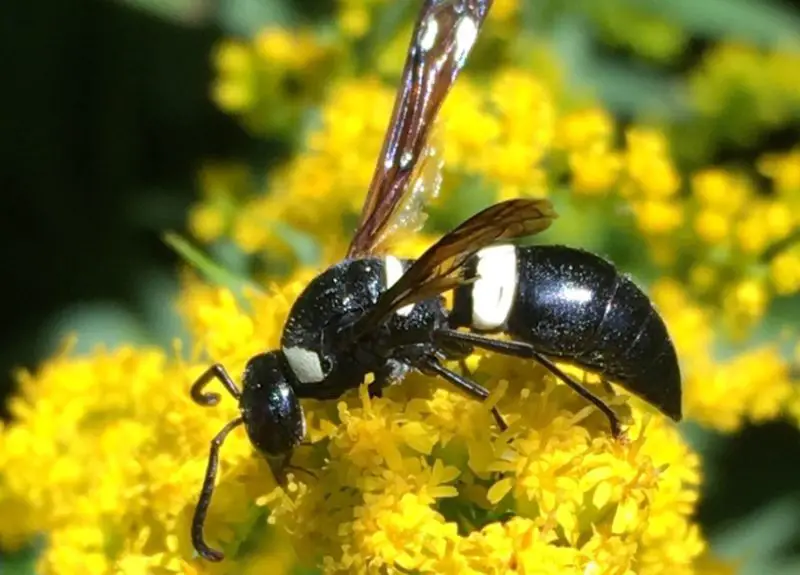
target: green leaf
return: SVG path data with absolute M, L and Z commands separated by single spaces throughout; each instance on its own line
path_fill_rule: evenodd
M 771 566 L 776 564 L 781 549 L 789 544 L 796 534 L 797 519 L 800 515 L 800 507 L 795 496 L 781 498 L 762 508 L 718 534 L 710 538 L 713 549 L 721 556 L 742 561 L 742 569 L 738 572 L 744 575 L 760 575 L 772 572 Z
M 770 563 L 769 570 L 767 571 L 760 571 L 759 575 L 767 573 L 770 575 L 797 575 L 800 571 L 800 559 L 788 560 L 784 561 L 776 559 Z
M 29 546 L 17 552 L 9 554 L 0 554 L 0 575 L 33 575 L 36 573 L 35 564 L 37 558 L 41 550 L 42 545 L 37 544 Z
M 123 4 L 140 11 L 148 13 L 156 17 L 186 25 L 201 26 L 215 16 L 215 4 L 206 0 L 117 0 Z
M 677 82 L 666 74 L 650 68 L 622 64 L 612 59 L 597 56 L 592 41 L 592 29 L 584 17 L 569 15 L 559 19 L 551 34 L 551 42 L 564 71 L 564 76 L 575 92 L 587 94 L 600 98 L 613 112 L 637 115 L 643 112 L 676 119 L 687 114 L 686 99 Z
M 625 0 L 632 5 L 649 8 L 654 13 L 672 19 L 694 34 L 716 38 L 732 36 L 766 46 L 772 46 L 800 42 L 800 15 L 786 6 L 774 1 L 763 0 Z
M 219 22 L 224 31 L 230 35 L 248 37 L 254 37 L 259 31 L 268 26 L 274 26 L 287 27 L 292 21 L 291 11 L 283 0 L 221 0 L 219 4 Z
M 187 240 L 175 232 L 166 232 L 163 237 L 164 241 L 173 249 L 188 263 L 194 267 L 214 283 L 228 288 L 238 293 L 246 286 L 251 284 L 248 280 L 234 274 L 229 270 L 215 262 Z
M 572 70 L 575 77 L 588 79 L 596 90 L 597 95 L 615 112 L 636 116 L 648 113 L 660 118 L 679 119 L 687 115 L 688 109 L 684 92 L 679 83 L 667 75 L 650 68 L 621 64 L 613 60 L 604 58 L 593 58 L 586 61 L 583 67 Z
M 45 333 L 43 349 L 47 355 L 59 347 L 66 336 L 77 333 L 78 339 L 74 352 L 78 354 L 90 353 L 98 344 L 110 349 L 124 345 L 146 345 L 152 343 L 146 329 L 132 311 L 117 303 L 97 301 L 95 302 L 77 304 L 62 310 L 53 316 L 42 332 Z
M 323 572 L 320 568 L 316 568 L 308 567 L 296 566 L 298 567 L 294 567 L 292 571 L 293 575 L 319 575 Z
M 180 285 L 173 274 L 156 267 L 151 267 L 137 272 L 139 277 L 136 293 L 136 308 L 147 332 L 154 343 L 168 349 L 176 338 L 188 341 L 188 333 L 180 315 L 176 309 L 175 302 L 178 296 Z
M 308 266 L 316 266 L 320 261 L 322 256 L 320 247 L 312 236 L 280 221 L 276 221 L 271 224 L 280 238 L 291 246 L 301 264 Z
M 564 16 L 557 21 L 552 28 L 550 35 L 550 40 L 559 60 L 573 76 L 575 70 L 586 66 L 586 62 L 592 58 L 591 30 L 585 18 L 577 16 Z

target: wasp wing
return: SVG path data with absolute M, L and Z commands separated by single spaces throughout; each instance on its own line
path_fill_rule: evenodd
M 463 276 L 464 265 L 470 257 L 483 248 L 497 242 L 536 234 L 548 228 L 557 215 L 550 201 L 545 199 L 512 199 L 491 206 L 473 216 L 444 236 L 421 255 L 393 285 L 380 295 L 374 307 L 353 326 L 352 336 L 357 338 L 383 322 L 396 311 L 408 305 L 445 292 L 471 280 Z
M 441 142 L 427 144 L 420 155 L 414 174 L 410 179 L 408 190 L 404 193 L 398 206 L 374 239 L 370 247 L 370 253 L 374 254 L 385 251 L 389 246 L 390 240 L 396 237 L 400 232 L 409 233 L 420 231 L 428 217 L 424 207 L 438 197 L 442 182 L 443 158 Z
M 355 233 L 348 250 L 348 258 L 369 255 L 385 237 L 384 233 L 403 204 L 403 198 L 409 190 L 409 183 L 425 150 L 428 138 L 442 104 L 472 48 L 493 0 L 426 0 L 416 22 L 389 126 Z M 414 218 L 408 217 L 405 222 L 413 222 Z

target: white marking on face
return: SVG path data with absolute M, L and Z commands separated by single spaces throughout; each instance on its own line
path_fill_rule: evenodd
M 418 42 L 420 49 L 424 52 L 428 52 L 435 44 L 439 29 L 438 22 L 433 18 L 428 18 L 424 24 L 423 30 L 421 32 Z
M 478 261 L 476 271 L 478 278 L 475 282 L 472 289 L 472 323 L 475 328 L 489 330 L 498 328 L 504 324 L 511 310 L 516 294 L 517 280 L 517 265 L 516 248 L 512 245 L 499 245 L 482 249 L 477 254 Z
M 324 380 L 324 374 L 321 365 L 319 355 L 315 352 L 299 347 L 292 347 L 288 348 L 284 348 L 283 352 L 292 370 L 300 383 L 316 383 Z
M 478 36 L 478 28 L 476 23 L 470 16 L 465 16 L 458 22 L 455 34 L 456 60 L 461 66 L 472 48 Z
M 397 282 L 404 273 L 402 262 L 397 258 L 388 254 L 384 259 L 385 269 L 385 284 L 387 289 Z M 414 304 L 410 304 L 397 310 L 396 314 L 403 316 L 407 316 L 413 311 Z

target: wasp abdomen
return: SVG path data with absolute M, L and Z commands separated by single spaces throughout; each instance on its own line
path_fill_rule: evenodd
M 485 333 L 505 333 L 514 339 L 530 344 L 541 354 L 583 367 L 619 384 L 652 404 L 674 419 L 680 419 L 680 373 L 675 351 L 663 321 L 644 292 L 606 260 L 586 251 L 562 246 L 533 246 L 527 247 L 495 246 L 478 252 L 470 263 L 468 272 L 479 276 L 475 283 L 456 290 L 451 321 L 454 325 Z

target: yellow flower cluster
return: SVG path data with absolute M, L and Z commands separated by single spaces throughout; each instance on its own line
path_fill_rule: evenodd
M 340 426 L 320 425 L 320 432 L 326 434 L 331 461 L 317 481 L 298 486 L 297 491 L 268 493 L 262 502 L 274 506 L 274 522 L 286 526 L 311 557 L 322 553 L 326 572 L 365 572 L 392 566 L 424 573 L 506 573 L 509 569 L 547 573 L 624 572 L 694 572 L 693 565 L 705 546 L 697 530 L 688 519 L 696 499 L 695 487 L 699 481 L 697 460 L 660 419 L 645 423 L 637 410 L 629 444 L 621 447 L 608 437 L 605 420 L 590 412 L 565 389 L 538 373 L 507 390 L 499 407 L 516 420 L 507 434 L 493 440 L 486 432 L 491 420 L 487 408 L 444 390 L 431 391 L 430 383 L 417 377 L 387 399 L 371 400 L 362 393 L 360 404 L 339 405 Z M 496 365 L 491 366 L 519 376 L 525 369 L 518 365 Z M 512 519 L 497 522 L 505 513 Z
M 603 195 L 616 187 L 631 206 L 641 229 L 652 235 L 665 235 L 682 223 L 682 205 L 675 200 L 681 182 L 669 153 L 668 144 L 660 131 L 635 127 L 628 132 L 626 150 L 615 149 L 616 126 L 606 111 L 595 107 L 559 112 L 550 89 L 532 73 L 514 68 L 501 68 L 485 83 L 465 77 L 455 86 L 442 111 L 441 128 L 434 133 L 433 147 L 445 164 L 442 200 L 446 200 L 465 179 L 478 178 L 487 189 L 494 189 L 496 198 L 546 195 L 560 175 L 559 170 L 544 170 L 545 161 L 566 164 L 576 194 Z M 346 79 L 336 86 L 323 106 L 319 127 L 308 135 L 304 150 L 274 174 L 266 194 L 256 194 L 234 217 L 231 236 L 247 252 L 287 253 L 286 239 L 280 225 L 287 225 L 341 251 L 336 239 L 348 228 L 336 227 L 342 220 L 351 221 L 359 211 L 364 191 L 369 185 L 394 98 L 394 90 L 373 78 Z M 225 221 L 219 203 L 208 193 L 190 221 L 194 235 L 200 239 L 212 238 L 208 222 Z
M 555 127 L 555 109 L 551 94 L 544 84 L 530 72 L 512 68 L 501 68 L 494 73 L 488 82 L 479 83 L 467 77 L 454 88 L 451 96 L 443 108 L 442 121 L 444 125 L 442 143 L 446 168 L 460 175 L 480 176 L 498 188 L 500 197 L 515 197 L 523 195 L 541 196 L 546 194 L 545 173 L 540 167 L 540 163 L 552 147 Z
M 48 540 L 37 569 L 44 574 L 288 573 L 295 565 L 316 566 L 326 573 L 542 573 L 586 575 L 709 574 L 735 571 L 713 557 L 693 516 L 702 481 L 699 459 L 670 422 L 621 390 L 612 393 L 588 374 L 563 366 L 608 401 L 627 423 L 625 441 L 612 440 L 604 417 L 546 371 L 528 362 L 480 354 L 469 357 L 469 367 L 494 394 L 485 404 L 476 401 L 417 373 L 376 399 L 363 386 L 332 402 L 304 401 L 310 440 L 295 453 L 295 470 L 282 490 L 241 432 L 233 433 L 223 448 L 221 471 L 205 529 L 208 540 L 226 551 L 226 562 L 211 565 L 194 556 L 188 530 L 205 468 L 210 438 L 239 412 L 229 397 L 210 410 L 191 403 L 187 389 L 210 361 L 222 362 L 235 377 L 253 355 L 276 347 L 290 304 L 319 269 L 301 266 L 280 282 L 235 293 L 186 277 L 178 304 L 191 334 L 191 344 L 171 350 L 125 347 L 76 356 L 65 350 L 32 373 L 19 374 L 19 393 L 9 406 L 15 421 L 0 430 L 0 549 L 17 549 L 43 533 Z M 466 193 L 484 194 L 486 201 L 509 197 L 571 194 L 584 207 L 631 218 L 635 241 L 648 249 L 661 278 L 649 288 L 678 347 L 684 376 L 684 412 L 689 419 L 725 432 L 787 414 L 800 421 L 800 348 L 788 359 L 773 341 L 720 360 L 715 349 L 726 336 L 743 334 L 763 319 L 771 299 L 800 292 L 800 150 L 764 156 L 756 167 L 772 186 L 765 195 L 749 175 L 713 166 L 686 171 L 674 156 L 667 131 L 637 124 L 622 131 L 606 109 L 558 95 L 546 80 L 508 58 L 486 75 L 471 73 L 460 78 L 443 109 L 431 147 L 445 162 L 442 202 L 458 207 Z M 243 165 L 210 165 L 199 175 L 203 196 L 188 215 L 191 232 L 200 241 L 233 240 L 245 253 L 294 262 L 297 233 L 315 240 L 326 263 L 340 259 L 372 176 L 396 89 L 377 77 L 338 77 L 353 59 L 352 45 L 365 38 L 385 0 L 340 1 L 336 24 L 343 38 L 328 43 L 317 31 L 266 30 L 249 41 L 224 41 L 215 55 L 218 76 L 212 91 L 219 106 L 257 133 L 292 134 L 316 104 L 323 103 L 294 157 L 274 171 L 263 191 Z M 785 120 L 800 100 L 791 71 L 798 66 L 796 56 L 731 45 L 716 50 L 691 80 L 695 102 L 708 121 L 727 124 L 708 137 L 746 136 Z M 637 12 L 628 13 L 649 42 L 643 45 L 608 19 L 609 2 L 594 14 L 616 40 L 660 59 L 682 50 L 683 39 L 669 24 Z M 520 0 L 495 0 L 493 19 L 507 25 L 519 16 Z M 404 45 L 376 46 L 375 55 L 393 54 L 378 69 L 396 75 Z M 416 256 L 433 237 L 398 237 L 397 255 Z M 497 404 L 511 428 L 498 435 L 489 410 Z M 734 94 L 745 93 L 752 105 L 743 115 Z
M 199 185 L 202 195 L 202 201 L 194 204 L 190 210 L 188 217 L 189 226 L 196 238 L 204 243 L 211 243 L 226 234 L 230 234 L 230 223 L 241 208 L 241 204 L 252 194 L 252 186 L 246 166 L 237 164 L 210 164 L 203 167 L 199 175 Z
M 774 419 L 784 414 L 793 412 L 800 378 L 798 373 L 792 373 L 792 360 L 783 355 L 777 342 L 753 348 L 724 360 L 719 359 L 715 354 L 721 337 L 714 327 L 712 314 L 696 302 L 678 282 L 672 279 L 664 279 L 652 286 L 651 293 L 666 321 L 678 350 L 684 376 L 684 410 L 687 417 L 707 426 L 726 432 L 736 431 L 747 421 L 758 423 Z
M 343 0 L 340 4 L 337 16 L 338 24 L 341 30 L 347 37 L 358 38 L 362 36 L 370 29 L 373 17 L 373 13 L 375 9 L 385 4 L 387 0 Z
M 620 191 L 623 196 L 628 198 L 634 211 L 639 228 L 645 234 L 651 236 L 663 236 L 675 230 L 682 222 L 682 212 L 683 208 L 677 200 L 680 184 L 680 177 L 669 153 L 669 145 L 663 134 L 655 130 L 642 128 L 630 130 L 627 135 L 627 147 L 625 158 L 627 181 L 623 183 Z
M 747 175 L 713 167 L 697 170 L 686 182 L 691 194 L 684 194 L 684 183 L 670 152 L 670 144 L 663 133 L 651 128 L 637 127 L 627 130 L 625 150 L 614 149 L 615 126 L 607 113 L 597 108 L 585 108 L 561 116 L 557 124 L 556 146 L 565 152 L 571 174 L 571 191 L 576 194 L 603 196 L 614 190 L 616 197 L 626 203 L 656 262 L 667 275 L 679 275 L 689 262 L 686 278 L 694 295 L 709 303 L 717 301 L 733 334 L 744 334 L 763 317 L 772 297 L 798 294 L 800 286 L 800 152 L 767 155 L 758 162 L 759 171 L 772 182 L 770 194 L 763 194 Z
M 720 301 L 729 324 L 735 333 L 745 331 L 763 317 L 770 299 L 774 296 L 787 296 L 800 292 L 800 246 L 794 238 L 800 229 L 800 214 L 797 210 L 797 192 L 784 188 L 785 182 L 775 178 L 774 192 L 768 196 L 759 193 L 750 180 L 740 175 L 719 169 L 707 169 L 698 172 L 693 176 L 692 189 L 695 200 L 693 217 L 696 245 L 699 249 L 694 258 L 691 280 L 698 293 L 709 299 Z M 792 169 L 788 164 L 797 160 L 790 156 L 772 157 L 762 163 L 766 171 Z M 775 254 L 769 252 L 777 247 Z
M 606 110 L 598 107 L 591 107 L 576 110 L 562 115 L 557 125 L 556 147 L 565 151 L 568 168 L 571 174 L 571 186 L 576 193 L 590 195 L 607 193 L 618 180 L 623 162 L 614 147 L 614 140 L 616 133 L 616 127 L 613 119 Z
M 255 196 L 239 211 L 233 224 L 232 237 L 248 253 L 275 249 L 286 250 L 286 241 L 280 237 L 277 223 L 291 226 L 320 240 L 321 244 L 342 252 L 342 215 L 357 215 L 372 176 L 381 143 L 391 113 L 394 94 L 377 80 L 366 79 L 346 82 L 336 90 L 322 112 L 321 127 L 310 136 L 306 152 L 300 154 L 275 173 L 268 194 Z
M 188 386 L 205 366 L 196 359 L 201 351 L 238 373 L 249 356 L 276 345 L 288 307 L 313 273 L 307 269 L 270 293 L 248 292 L 240 304 L 232 293 L 188 280 L 180 304 L 197 346 L 189 353 L 127 347 L 74 358 L 66 352 L 20 380 L 21 393 L 11 406 L 17 422 L 0 434 L 0 468 L 13 471 L 0 479 L 0 545 L 17 546 L 37 532 L 46 532 L 50 542 L 37 567 L 42 574 L 255 573 L 267 568 L 283 573 L 301 559 L 322 565 L 324 573 L 414 570 L 421 573 L 505 573 L 509 570 L 549 573 L 697 573 L 706 545 L 692 518 L 700 483 L 699 462 L 673 425 L 633 400 L 609 396 L 600 385 L 590 384 L 628 416 L 627 443 L 612 440 L 604 417 L 544 371 L 524 362 L 489 356 L 471 358 L 471 367 L 489 376 L 494 396 L 484 405 L 417 374 L 389 390 L 383 399 L 369 399 L 363 386 L 336 402 L 306 402 L 310 444 L 299 451 L 295 463 L 313 474 L 297 472 L 285 491 L 276 489 L 266 464 L 256 457 L 243 434 L 234 434 L 223 447 L 222 470 L 205 533 L 222 546 L 229 558 L 215 566 L 192 557 L 188 525 L 203 474 L 209 439 L 237 410 L 229 399 L 212 409 L 199 408 L 188 399 Z M 497 403 L 511 425 L 506 433 L 494 436 L 489 406 Z M 271 509 L 268 527 L 264 507 Z
M 794 74 L 800 64 L 800 53 L 796 50 L 769 50 L 742 43 L 722 43 L 710 51 L 699 66 L 691 72 L 688 82 L 692 100 L 697 110 L 706 121 L 697 123 L 692 135 L 703 140 L 723 140 L 750 141 L 765 130 L 784 125 L 790 118 L 796 118 L 800 107 L 800 87 Z
M 267 193 L 254 195 L 233 217 L 231 236 L 247 253 L 265 252 L 287 254 L 287 243 L 280 226 L 285 225 L 316 238 L 333 254 L 342 252 L 343 216 L 356 217 L 372 176 L 391 112 L 395 90 L 374 78 L 346 79 L 338 84 L 323 107 L 319 127 L 308 136 L 304 150 L 274 174 Z M 440 130 L 433 135 L 434 153 L 446 162 L 444 197 L 465 177 L 482 177 L 498 188 L 502 197 L 546 194 L 545 172 L 537 167 L 551 147 L 554 136 L 554 108 L 548 91 L 534 76 L 521 70 L 499 70 L 487 85 L 479 85 L 466 78 L 456 85 L 443 110 Z M 203 239 L 214 239 L 213 231 L 223 228 L 225 204 L 207 192 L 204 200 L 195 207 L 190 222 L 194 236 Z
M 321 39 L 319 35 L 309 30 L 293 32 L 283 28 L 272 28 L 262 31 L 250 40 L 225 40 L 217 48 L 212 61 L 218 73 L 212 88 L 212 97 L 221 109 L 239 118 L 249 129 L 259 133 L 280 133 L 296 129 L 303 113 L 320 98 L 326 85 L 326 75 L 332 72 L 331 67 L 338 59 L 336 45 Z

